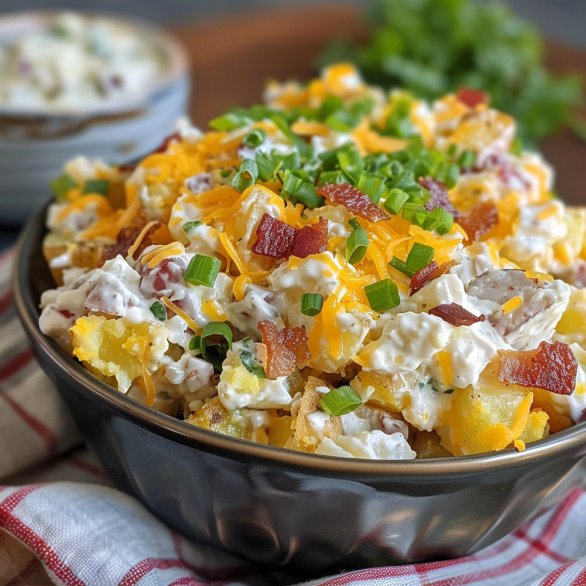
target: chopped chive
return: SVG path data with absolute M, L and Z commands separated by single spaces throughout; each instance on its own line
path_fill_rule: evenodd
M 68 173 L 64 173 L 64 174 L 54 180 L 50 183 L 50 187 L 53 192 L 58 200 L 63 199 L 67 195 L 68 191 L 79 186 L 78 182 L 70 175 Z
M 189 221 L 184 224 L 183 224 L 182 228 L 184 232 L 184 233 L 188 234 L 191 231 L 199 226 L 203 225 L 205 224 L 201 221 L 197 220 L 193 221 Z
M 201 336 L 197 335 L 196 335 L 191 338 L 191 339 L 189 343 L 189 350 L 192 351 L 201 351 Z
M 322 172 L 319 176 L 318 187 L 326 184 L 339 184 L 346 183 L 351 181 L 342 171 L 338 170 L 331 171 L 326 171 Z
M 350 264 L 355 264 L 361 261 L 366 254 L 369 243 L 367 232 L 360 225 L 356 219 L 353 219 L 348 222 L 354 228 L 347 240 L 346 247 L 346 261 Z
M 415 242 L 412 247 L 408 255 L 406 262 L 406 267 L 410 274 L 409 276 L 413 276 L 414 274 L 428 265 L 432 262 L 435 252 L 432 247 Z
M 295 204 L 300 203 L 311 209 L 324 206 L 324 198 L 318 195 L 315 187 L 313 184 L 298 177 L 290 170 L 286 170 L 284 175 L 283 186 L 281 192 L 281 196 Z
M 250 373 L 262 379 L 267 379 L 266 373 L 262 365 L 255 358 L 255 350 L 254 341 L 250 338 L 246 338 L 242 341 L 243 345 L 243 348 L 240 352 L 239 356 L 242 363 Z
M 213 287 L 221 267 L 221 262 L 218 258 L 196 254 L 191 260 L 184 274 L 184 279 L 189 283 L 195 285 L 200 285 L 208 287 Z
M 401 211 L 409 199 L 409 194 L 403 190 L 398 188 L 394 188 L 390 190 L 384 203 L 384 207 L 393 215 L 398 215 Z
M 307 316 L 314 317 L 320 313 L 323 306 L 323 296 L 320 294 L 306 293 L 301 296 L 300 309 L 301 313 Z
M 227 351 L 232 349 L 232 331 L 227 324 L 220 322 L 210 322 L 204 326 L 201 337 L 201 347 L 202 357 L 213 365 L 216 370 L 222 371 L 222 364 L 226 357 Z M 225 340 L 214 344 L 210 344 L 205 340 L 211 336 L 219 336 Z
M 313 148 L 299 136 L 292 132 L 288 123 L 281 113 L 274 112 L 270 117 L 275 124 L 292 143 L 297 150 L 300 157 L 304 160 L 308 160 L 312 158 L 313 154 Z
M 242 142 L 246 147 L 255 148 L 259 146 L 265 141 L 266 137 L 266 133 L 263 129 L 257 128 L 245 136 Z
M 362 402 L 361 400 L 348 385 L 331 390 L 323 396 L 320 401 L 320 406 L 323 411 L 332 416 L 340 416 L 351 412 L 361 406 Z
M 108 195 L 109 187 L 109 180 L 100 180 L 88 180 L 85 184 L 83 194 L 96 193 L 104 196 Z
M 321 121 L 325 121 L 328 117 L 332 115 L 337 111 L 343 108 L 343 103 L 342 99 L 336 96 L 328 96 L 322 103 L 318 111 L 318 117 Z
M 400 303 L 400 296 L 396 283 L 390 279 L 386 279 L 366 286 L 364 290 L 370 305 L 373 310 L 378 312 L 397 307 Z
M 160 301 L 156 301 L 150 306 L 150 310 L 156 319 L 160 321 L 165 321 L 167 318 L 167 312 L 165 307 Z
M 254 185 L 258 178 L 258 167 L 256 161 L 252 159 L 245 159 L 240 166 L 238 171 L 232 181 L 232 187 L 238 191 L 243 192 L 248 188 Z
M 448 189 L 452 189 L 457 183 L 459 179 L 460 175 L 460 169 L 458 165 L 454 164 L 453 165 L 449 165 L 443 178 L 445 184 Z
M 263 181 L 268 181 L 274 178 L 276 174 L 283 165 L 283 160 L 281 160 L 268 154 L 259 152 L 260 153 L 256 153 L 255 160 L 257 164 L 258 172 L 258 177 Z

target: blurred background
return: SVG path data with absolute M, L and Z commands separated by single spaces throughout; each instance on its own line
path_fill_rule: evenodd
M 0 13 L 20 10 L 51 9 L 91 10 L 110 11 L 140 16 L 144 18 L 167 24 L 184 23 L 186 19 L 195 19 L 231 13 L 247 14 L 251 11 L 268 7 L 275 8 L 293 5 L 297 6 L 336 5 L 344 4 L 365 5 L 365 0 L 179 0 L 24 0 L 1 0 L 0 5 Z M 586 35 L 584 35 L 584 24 L 586 20 L 586 2 L 582 0 L 506 0 L 516 13 L 535 22 L 548 37 L 564 42 L 586 46 Z M 488 0 L 477 0 L 484 3 Z
M 85 10 L 128 15 L 152 21 L 170 29 L 185 48 L 190 65 L 185 78 L 193 84 L 189 102 L 185 87 L 184 107 L 195 124 L 205 127 L 207 121 L 236 105 L 248 106 L 260 100 L 266 79 L 307 79 L 315 74 L 319 65 L 341 59 L 353 60 L 371 82 L 391 87 L 402 86 L 428 99 L 467 84 L 491 92 L 495 107 L 507 110 L 519 120 L 524 147 L 541 149 L 557 170 L 556 191 L 571 204 L 586 204 L 581 178 L 586 161 L 586 124 L 583 111 L 584 99 L 578 78 L 565 75 L 586 72 L 586 35 L 582 32 L 586 16 L 585 0 L 504 0 L 521 20 L 515 21 L 510 13 L 496 11 L 485 28 L 479 18 L 475 32 L 466 31 L 467 24 L 455 18 L 456 7 L 468 0 L 213 0 L 0 0 L 0 17 L 22 10 Z M 1 182 L 11 171 L 15 181 L 25 175 L 10 163 L 8 172 L 0 170 L 0 213 L 0 250 L 15 240 L 19 224 L 26 215 L 22 197 L 18 197 L 20 208 L 7 208 L 5 203 L 15 192 Z M 466 34 L 469 39 L 451 57 L 450 80 L 439 89 L 437 82 L 447 78 L 449 53 Z M 36 187 L 36 202 L 51 197 L 46 178 Z M 397 41 L 405 46 L 398 62 L 388 59 L 397 49 Z M 120 164 L 145 153 L 120 154 Z M 489 7 L 493 0 L 470 0 L 473 5 Z M 396 26 L 397 14 L 407 19 L 409 26 Z M 12 143 L 0 141 L 0 147 L 10 154 Z M 535 25 L 537 34 L 521 21 Z M 378 2 L 379 12 L 373 15 L 372 9 Z M 451 34 L 442 37 L 442 27 Z M 420 38 L 431 40 L 425 47 Z M 430 8 L 438 9 L 430 19 Z M 83 154 L 83 148 L 77 147 L 76 154 Z M 159 144 L 162 137 L 150 137 Z M 337 39 L 345 39 L 345 44 L 336 43 Z

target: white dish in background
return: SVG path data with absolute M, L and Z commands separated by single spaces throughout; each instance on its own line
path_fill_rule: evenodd
M 0 224 L 15 224 L 23 222 L 30 213 L 51 197 L 49 183 L 62 173 L 63 164 L 74 156 L 83 155 L 91 159 L 100 159 L 113 164 L 122 164 L 141 157 L 158 147 L 164 138 L 175 131 L 176 121 L 186 114 L 190 89 L 190 78 L 187 57 L 184 50 L 171 34 L 156 25 L 132 18 L 99 16 L 129 24 L 143 38 L 148 38 L 162 56 L 163 67 L 160 74 L 139 96 L 111 101 L 84 110 L 66 111 L 9 111 L 5 108 L 0 108 Z M 35 27 L 47 26 L 58 13 L 32 13 L 9 14 L 0 19 L 0 44 L 8 35 L 20 34 Z

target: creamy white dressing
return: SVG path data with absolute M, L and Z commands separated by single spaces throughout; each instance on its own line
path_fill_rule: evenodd
M 388 435 L 380 430 L 369 431 L 364 431 L 352 436 L 340 436 L 334 441 L 328 438 L 324 438 L 316 450 L 316 454 L 348 458 L 392 460 L 399 460 L 414 459 L 416 455 L 401 432 Z

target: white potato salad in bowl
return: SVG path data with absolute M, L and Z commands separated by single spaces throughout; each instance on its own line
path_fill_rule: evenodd
M 491 108 L 484 93 L 464 88 L 429 105 L 403 92 L 387 93 L 365 84 L 351 65 L 339 63 L 309 83 L 268 84 L 265 105 L 234 109 L 211 121 L 208 133 L 184 123 L 154 152 L 134 166 L 116 167 L 78 157 L 66 164 L 63 175 L 51 184 L 57 200 L 49 207 L 44 253 L 59 286 L 42 294 L 41 330 L 107 384 L 152 408 L 196 426 L 245 440 L 322 455 L 387 460 L 460 456 L 513 448 L 524 451 L 526 445 L 581 422 L 586 415 L 586 209 L 566 207 L 552 192 L 552 171 L 538 154 L 520 151 L 513 118 Z

